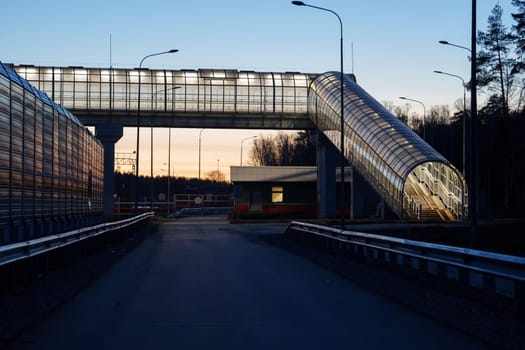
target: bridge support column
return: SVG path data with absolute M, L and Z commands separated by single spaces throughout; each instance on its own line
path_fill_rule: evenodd
M 317 166 L 317 190 L 318 218 L 331 219 L 336 217 L 336 171 L 335 171 L 338 152 L 335 147 L 325 136 L 318 132 Z
M 352 174 L 352 195 L 353 213 L 354 219 L 384 219 L 385 213 L 384 202 L 382 199 L 377 193 L 355 169 Z
M 123 126 L 118 124 L 100 124 L 96 126 L 96 137 L 102 142 L 104 149 L 104 171 L 103 204 L 104 212 L 106 219 L 112 216 L 114 204 L 115 182 L 114 172 L 115 154 L 115 144 L 123 135 Z

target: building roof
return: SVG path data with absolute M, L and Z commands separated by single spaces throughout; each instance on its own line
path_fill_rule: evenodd
M 317 182 L 317 166 L 230 166 L 230 177 L 232 182 L 312 182 Z M 350 181 L 350 167 L 345 167 L 345 182 Z M 340 176 L 336 175 L 337 182 Z M 337 174 L 339 174 L 338 167 L 337 170 Z
M 317 179 L 317 166 L 304 166 L 300 167 L 292 166 L 242 166 L 230 166 L 230 177 L 232 182 L 266 182 L 270 181 L 275 182 L 315 182 Z

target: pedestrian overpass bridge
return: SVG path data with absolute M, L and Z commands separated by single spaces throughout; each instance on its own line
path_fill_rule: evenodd
M 194 128 L 319 130 L 340 150 L 340 143 L 340 74 L 336 72 L 318 74 L 263 72 L 216 69 L 182 70 L 119 69 L 72 67 L 46 67 L 23 65 L 14 65 L 14 70 L 38 89 L 44 91 L 52 100 L 68 109 L 85 125 L 97 127 L 97 134 L 105 145 L 107 163 L 113 157 L 114 143 L 122 136 L 122 126 Z M 344 156 L 361 175 L 382 197 L 395 214 L 401 218 L 419 220 L 429 219 L 460 220 L 468 218 L 467 190 L 464 178 L 454 166 L 366 92 L 350 76 L 344 75 Z M 114 167 L 106 167 L 112 172 Z

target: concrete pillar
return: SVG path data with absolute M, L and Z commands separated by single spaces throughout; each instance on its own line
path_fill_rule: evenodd
M 325 219 L 332 219 L 336 217 L 336 173 L 335 168 L 339 153 L 335 147 L 325 136 L 318 132 L 317 165 L 317 191 L 318 217 Z
M 353 196 L 352 200 L 353 204 L 353 214 L 355 219 L 369 219 L 371 218 L 380 219 L 384 218 L 384 203 L 378 194 L 358 172 L 354 170 L 352 177 L 353 182 L 352 187 Z
M 108 218 L 112 216 L 114 204 L 115 183 L 114 174 L 115 152 L 115 144 L 123 135 L 123 126 L 118 124 L 100 124 L 96 126 L 96 137 L 102 142 L 104 149 L 104 186 L 103 205 L 105 217 Z

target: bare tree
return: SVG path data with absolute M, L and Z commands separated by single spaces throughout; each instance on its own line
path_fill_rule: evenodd
M 280 132 L 275 138 L 275 144 L 278 164 L 283 166 L 290 165 L 291 161 L 293 158 L 294 149 L 293 144 L 293 137 L 288 133 Z
M 306 165 L 315 165 L 316 157 L 315 147 L 312 134 L 308 131 L 293 134 L 281 132 L 272 138 L 269 136 L 265 137 L 261 136 L 254 140 L 250 153 L 251 164 L 258 166 L 267 166 Z
M 278 158 L 276 148 L 274 143 L 271 137 L 265 137 L 261 135 L 261 136 L 256 139 L 254 139 L 252 147 L 250 151 L 250 158 L 253 165 L 258 166 L 273 166 L 278 164 Z
M 226 177 L 224 173 L 219 170 L 212 170 L 206 173 L 206 179 L 211 181 L 220 182 L 226 182 Z
M 409 116 L 408 117 L 409 108 L 404 108 L 400 106 L 396 105 L 391 101 L 382 101 L 384 107 L 390 112 L 408 126 L 408 122 Z
M 430 109 L 429 115 L 427 116 L 426 125 L 445 125 L 449 124 L 451 120 L 451 116 L 450 109 L 448 105 L 433 105 Z

